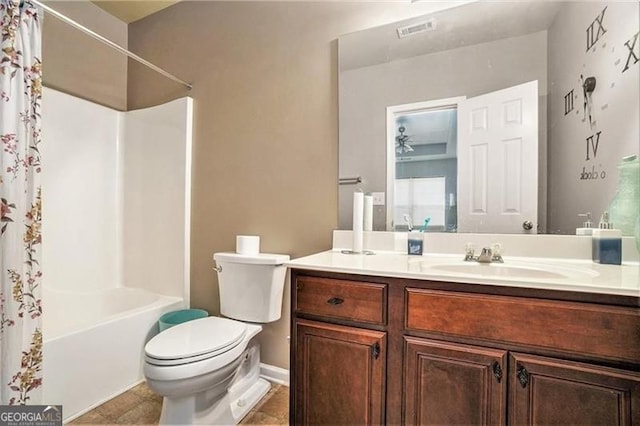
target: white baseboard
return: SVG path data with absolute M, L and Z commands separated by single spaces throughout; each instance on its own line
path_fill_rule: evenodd
M 262 363 L 260 363 L 260 376 L 271 382 L 277 383 L 285 386 L 289 387 L 289 370 L 274 366 Z

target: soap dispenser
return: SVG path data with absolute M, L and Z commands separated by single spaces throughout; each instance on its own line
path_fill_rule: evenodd
M 609 220 L 609 212 L 605 211 L 600 221 L 598 229 L 593 229 L 592 240 L 592 257 L 593 261 L 598 263 L 620 265 L 622 257 L 621 237 L 623 233 L 618 229 L 613 229 L 613 225 Z
M 591 220 L 591 214 L 592 213 L 589 212 L 582 214 L 577 215 L 581 217 L 586 217 L 586 220 L 581 228 L 576 228 L 576 235 L 588 236 L 592 236 L 593 230 L 593 226 Z

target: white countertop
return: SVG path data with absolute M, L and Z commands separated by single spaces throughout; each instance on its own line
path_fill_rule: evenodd
M 478 284 L 608 294 L 640 297 L 640 264 L 636 262 L 625 262 L 621 265 L 604 265 L 585 260 L 532 257 L 504 256 L 504 264 L 478 264 L 474 262 L 462 262 L 462 255 L 440 254 L 428 254 L 420 256 L 407 255 L 399 252 L 377 251 L 374 255 L 356 254 L 344 254 L 338 248 L 289 261 L 284 265 L 294 268 L 352 274 Z

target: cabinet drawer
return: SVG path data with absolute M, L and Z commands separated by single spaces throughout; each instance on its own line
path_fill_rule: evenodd
M 296 281 L 295 304 L 295 312 L 330 317 L 380 325 L 386 325 L 386 312 L 387 290 L 386 284 L 381 284 L 303 276 L 298 276 Z
M 639 308 L 607 306 L 602 306 L 586 303 L 555 301 L 547 300 L 406 288 L 405 328 L 409 331 L 419 331 L 487 340 L 509 344 L 517 344 L 590 355 L 609 359 L 636 362 L 640 359 L 640 312 Z

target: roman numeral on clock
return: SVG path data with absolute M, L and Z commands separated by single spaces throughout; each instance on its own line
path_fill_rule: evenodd
M 565 115 L 569 114 L 574 109 L 573 100 L 574 98 L 573 89 L 568 93 L 564 96 Z
M 590 151 L 592 151 L 594 160 L 596 158 L 599 142 L 600 136 L 602 132 L 600 131 L 593 135 L 589 136 L 591 137 L 586 138 L 586 161 L 590 160 Z M 594 137 L 595 136 L 595 145 L 594 142 Z
M 601 35 L 603 35 L 608 31 L 604 28 L 603 23 L 604 17 L 607 7 L 605 7 L 599 15 L 595 19 L 587 29 L 586 31 L 587 35 L 587 51 L 596 44 L 599 39 Z
M 632 57 L 634 61 L 631 65 L 635 65 L 639 60 L 640 52 L 637 56 L 636 51 L 636 47 L 638 39 L 640 32 L 634 35 L 632 39 L 628 40 L 625 44 L 629 51 L 629 54 L 626 62 L 625 67 L 622 72 L 624 72 L 630 68 L 630 64 Z

